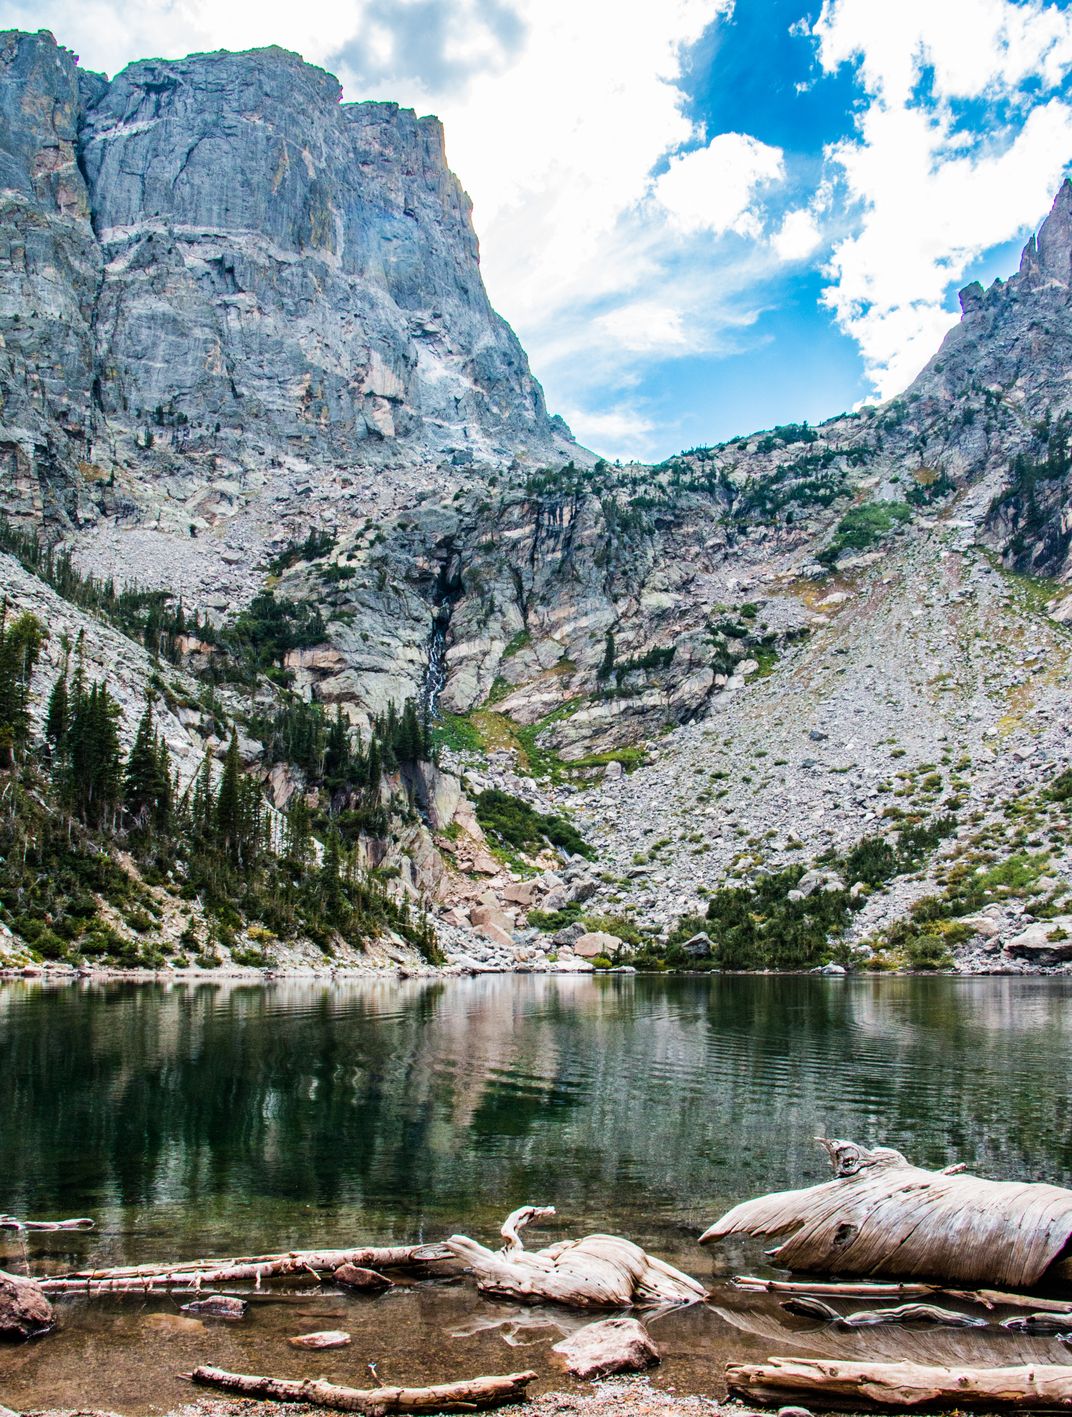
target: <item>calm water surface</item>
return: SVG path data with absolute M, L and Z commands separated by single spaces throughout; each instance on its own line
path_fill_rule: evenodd
M 724 1207 L 750 1194 L 825 1179 L 825 1160 L 811 1139 L 820 1133 L 894 1145 L 927 1166 L 962 1160 L 988 1175 L 1072 1182 L 1072 983 L 1052 979 L 544 978 L 529 976 L 434 982 L 93 984 L 51 987 L 33 981 L 0 984 L 0 1210 L 25 1216 L 94 1215 L 94 1233 L 0 1239 L 0 1267 L 34 1272 L 200 1255 L 427 1239 L 462 1230 L 490 1242 L 506 1212 L 524 1202 L 556 1204 L 560 1223 L 529 1243 L 600 1229 L 623 1233 L 714 1285 L 713 1304 L 654 1320 L 653 1331 L 668 1357 L 657 1381 L 715 1392 L 722 1361 L 779 1352 L 905 1356 L 972 1356 L 976 1361 L 1068 1360 L 1068 1349 L 1047 1340 L 945 1333 L 836 1335 L 727 1288 L 722 1276 L 763 1264 L 758 1248 L 700 1252 L 693 1239 Z M 468 1283 L 424 1283 L 372 1300 L 315 1291 L 257 1305 L 242 1326 L 189 1320 L 174 1299 L 61 1300 L 59 1332 L 31 1345 L 0 1350 L 0 1400 L 14 1407 L 91 1405 L 148 1414 L 190 1397 L 174 1375 L 198 1362 L 363 1384 L 369 1359 L 385 1381 L 426 1381 L 532 1366 L 557 1383 L 549 1346 L 582 1319 L 479 1300 Z M 319 1327 L 347 1327 L 355 1342 L 342 1352 L 310 1354 L 288 1348 L 285 1336 Z

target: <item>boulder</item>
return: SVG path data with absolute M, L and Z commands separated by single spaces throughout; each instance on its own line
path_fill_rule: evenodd
M 568 903 L 582 903 L 592 898 L 599 889 L 598 882 L 589 877 L 582 877 L 576 881 L 569 887 L 568 898 Z
M 1061 932 L 1066 938 L 1052 938 L 1057 932 L 1057 922 L 1034 923 L 1005 943 L 1005 952 L 1021 958 L 1030 959 L 1040 963 L 1051 963 L 1072 958 L 1072 933 L 1062 927 Z
M 960 917 L 955 923 L 965 925 L 975 934 L 991 940 L 1000 934 L 1000 922 L 991 916 L 980 914 L 980 915 Z
M 537 889 L 537 883 L 533 879 L 509 883 L 502 891 L 502 897 L 505 901 L 527 907 L 532 905 L 536 897 Z
M 573 943 L 573 949 L 576 955 L 583 959 L 590 960 L 598 956 L 612 957 L 623 943 L 621 939 L 609 933 L 600 931 L 596 931 L 581 934 Z
M 709 958 L 713 951 L 713 943 L 707 934 L 703 932 L 699 932 L 686 941 L 681 948 L 685 954 L 694 959 Z
M 564 1357 L 569 1373 L 580 1378 L 597 1378 L 617 1373 L 640 1371 L 660 1361 L 660 1353 L 647 1331 L 638 1320 L 631 1318 L 612 1318 L 587 1325 L 553 1346 L 553 1351 Z
M 494 927 L 497 931 L 505 933 L 509 937 L 513 922 L 497 906 L 486 904 L 478 904 L 471 909 L 469 915 L 470 921 L 474 928 L 486 934 L 486 927 Z
M 46 1332 L 54 1326 L 53 1310 L 48 1300 L 35 1283 L 0 1270 L 0 1339 L 21 1340 Z

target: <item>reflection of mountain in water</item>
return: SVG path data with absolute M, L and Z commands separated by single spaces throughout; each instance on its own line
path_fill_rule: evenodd
M 1067 1059 L 1070 988 L 1049 978 L 825 980 L 808 977 L 608 980 L 495 977 L 465 981 L 173 985 L 162 988 L 108 984 L 50 990 L 26 983 L 0 987 L 0 1072 L 12 1082 L 0 1095 L 0 1133 L 5 1139 L 7 1208 L 30 1213 L 93 1213 L 94 1208 L 156 1205 L 206 1213 L 226 1232 L 230 1217 L 245 1207 L 243 1226 L 308 1223 L 309 1211 L 345 1210 L 356 1226 L 386 1238 L 465 1226 L 486 1231 L 513 1203 L 556 1202 L 568 1229 L 613 1228 L 679 1253 L 715 1214 L 741 1196 L 823 1178 L 825 1162 L 811 1140 L 818 1131 L 888 1142 L 926 1166 L 964 1159 L 986 1174 L 1070 1182 L 1070 1130 L 1052 1086 Z

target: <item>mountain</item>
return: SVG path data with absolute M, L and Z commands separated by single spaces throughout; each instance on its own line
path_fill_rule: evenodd
M 225 484 L 240 494 L 259 482 L 287 491 L 319 469 L 348 470 L 356 485 L 389 475 L 390 464 L 498 463 L 572 449 L 567 428 L 550 417 L 517 338 L 491 306 L 481 280 L 469 199 L 447 166 L 439 121 L 384 103 L 342 104 L 337 80 L 280 48 L 134 63 L 110 82 L 86 71 L 48 34 L 1 33 L 4 221 L 8 244 L 3 274 L 4 398 L 9 508 L 55 507 L 76 517 L 135 514 L 150 492 L 162 492 L 195 527 L 208 520 Z M 94 490 L 114 475 L 107 498 Z
M 129 746 L 147 692 L 184 792 L 207 756 L 224 761 L 230 734 L 281 841 L 283 814 L 304 803 L 321 851 L 338 838 L 356 900 L 354 929 L 326 925 L 322 901 L 287 917 L 276 961 L 343 952 L 378 932 L 404 961 L 396 905 L 429 902 L 440 947 L 466 967 L 579 967 L 573 945 L 589 926 L 593 951 L 636 962 L 810 967 L 824 962 L 1064 969 L 1064 911 L 1072 909 L 1072 861 L 1064 849 L 1070 663 L 1072 331 L 1072 186 L 1066 183 L 1011 279 L 961 292 L 962 319 L 902 397 L 812 426 L 789 424 L 645 466 L 615 466 L 582 450 L 546 408 L 517 340 L 486 300 L 466 196 L 446 166 L 439 123 L 387 104 L 340 104 L 337 81 L 280 49 L 135 63 L 112 81 L 87 73 L 48 35 L 0 35 L 0 368 L 4 594 L 50 628 L 31 687 L 37 720 L 76 643 L 85 675 L 106 681 Z M 204 930 L 222 909 L 232 931 L 278 909 L 265 865 L 260 894 L 205 904 Z M 437 759 L 413 724 L 427 715 Z M 34 929 L 6 900 L 7 925 Z

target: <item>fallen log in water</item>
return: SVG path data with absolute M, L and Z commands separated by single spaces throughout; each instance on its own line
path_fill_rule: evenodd
M 165 1267 L 146 1265 L 73 1272 L 39 1280 L 40 1287 L 47 1293 L 89 1292 L 98 1293 L 131 1292 L 179 1288 L 197 1291 L 203 1286 L 252 1281 L 258 1288 L 264 1280 L 306 1274 L 319 1283 L 322 1274 L 331 1274 L 344 1265 L 380 1269 L 397 1268 L 420 1268 L 452 1261 L 454 1255 L 443 1246 L 436 1244 L 422 1246 L 384 1247 L 349 1250 L 298 1251 L 255 1257 L 188 1261 Z
M 621 1237 L 597 1234 L 571 1241 L 563 1241 L 536 1252 L 524 1251 L 519 1232 L 529 1221 L 553 1212 L 547 1208 L 523 1207 L 512 1213 L 501 1230 L 507 1243 L 498 1253 L 465 1236 L 454 1235 L 446 1243 L 448 1249 L 472 1269 L 481 1292 L 532 1302 L 548 1301 L 583 1308 L 697 1302 L 707 1296 L 703 1285 Z
M 95 1222 L 90 1218 L 77 1218 L 52 1221 L 25 1221 L 3 1213 L 0 1217 L 0 1229 L 35 1231 L 58 1231 L 85 1230 L 94 1228 Z
M 386 1387 L 375 1389 L 353 1389 L 318 1380 L 294 1380 L 233 1373 L 210 1366 L 200 1366 L 191 1373 L 181 1375 L 196 1383 L 248 1396 L 292 1402 L 363 1414 L 367 1417 L 384 1417 L 392 1413 L 474 1411 L 525 1399 L 528 1386 L 538 1375 L 531 1371 L 417 1388 Z
M 848 1141 L 820 1139 L 830 1155 L 836 1178 L 821 1185 L 769 1195 L 741 1203 L 722 1216 L 700 1237 L 703 1244 L 729 1235 L 790 1236 L 771 1256 L 789 1269 L 852 1276 L 886 1276 L 964 1284 L 992 1284 L 1014 1289 L 1034 1287 L 1061 1259 L 1072 1237 L 1072 1190 L 1036 1183 L 994 1182 L 966 1174 L 931 1171 L 912 1166 L 901 1153 L 885 1147 L 868 1150 Z
M 988 1328 L 987 1320 L 927 1304 L 909 1303 L 882 1310 L 866 1310 L 844 1315 L 822 1300 L 814 1296 L 798 1295 L 783 1301 L 781 1307 L 789 1312 L 806 1317 L 814 1317 L 844 1328 L 856 1328 L 917 1323 L 966 1328 Z
M 862 1404 L 896 1409 L 980 1407 L 989 1410 L 1010 1408 L 1033 1412 L 1072 1411 L 1072 1366 L 1046 1365 L 989 1368 L 929 1366 L 907 1362 L 881 1363 L 772 1357 L 764 1364 L 727 1364 L 726 1381 L 730 1393 L 760 1403 L 806 1402 L 815 1407 L 855 1407 Z
M 750 1276 L 736 1276 L 732 1281 L 734 1286 L 748 1292 L 764 1292 L 838 1297 L 944 1296 L 981 1305 L 988 1310 L 997 1307 L 1026 1307 L 1037 1311 L 1046 1310 L 1063 1314 L 1070 1308 L 1067 1300 L 1051 1300 L 1030 1295 L 989 1289 L 965 1290 L 945 1288 L 937 1284 L 881 1282 L 871 1283 L 774 1280 Z

